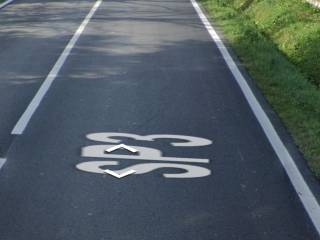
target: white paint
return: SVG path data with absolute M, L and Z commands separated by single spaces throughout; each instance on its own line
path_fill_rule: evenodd
M 103 167 L 111 165 L 119 165 L 124 160 L 139 160 L 148 161 L 148 163 L 139 163 L 111 172 L 115 174 L 122 174 L 134 169 L 136 174 L 145 174 L 163 168 L 165 169 L 170 168 L 182 170 L 182 173 L 165 173 L 162 175 L 166 178 L 195 178 L 208 176 L 211 174 L 211 170 L 201 166 L 197 166 L 189 164 L 180 164 L 183 163 L 209 163 L 209 159 L 177 157 L 171 157 L 163 156 L 162 152 L 158 149 L 148 147 L 136 146 L 128 146 L 124 144 L 114 145 L 99 145 L 86 146 L 82 148 L 81 157 L 101 158 L 108 159 L 105 161 L 93 161 L 83 162 L 76 165 L 76 168 L 82 171 L 93 173 L 103 174 L 110 170 L 104 170 Z M 103 132 L 101 133 L 96 133 L 88 134 L 87 138 L 94 141 L 109 143 L 118 143 L 122 141 L 117 138 L 127 138 L 139 141 L 154 141 L 163 139 L 172 140 L 169 144 L 176 147 L 186 147 L 205 146 L 212 143 L 210 140 L 203 138 L 181 135 L 160 134 L 154 135 L 145 135 L 145 136 L 127 133 Z M 123 148 L 138 154 L 134 155 L 110 154 L 112 152 L 120 148 Z
M 308 2 L 314 6 L 318 8 L 320 8 L 320 2 L 316 0 L 307 0 L 307 2 Z
M 93 145 L 91 146 L 87 146 L 82 148 L 81 156 L 84 157 L 100 158 L 113 159 L 123 159 L 140 160 L 144 160 L 148 161 L 152 160 L 161 161 L 180 162 L 203 163 L 209 163 L 209 159 L 192 158 L 178 157 L 169 157 L 163 156 L 161 151 L 157 149 L 147 147 L 135 146 L 133 147 L 137 150 L 138 154 L 136 155 L 128 155 L 114 154 L 106 153 L 105 149 L 107 149 L 112 147 L 115 145 Z
M 107 150 L 105 151 L 109 153 L 114 151 L 118 149 L 125 149 L 133 153 L 135 153 L 139 151 L 134 148 L 129 146 L 128 146 L 124 144 L 120 144 L 115 146 L 114 146 L 107 149 Z
M 161 139 L 167 139 L 180 140 L 180 142 L 171 142 L 170 145 L 178 147 L 187 147 L 204 146 L 211 145 L 212 141 L 208 139 L 198 137 L 182 135 L 164 134 L 150 135 L 146 135 L 146 136 L 128 133 L 108 132 L 103 132 L 99 133 L 95 133 L 87 134 L 87 138 L 91 140 L 110 143 L 118 143 L 122 141 L 118 139 L 113 139 L 116 138 L 127 138 L 136 140 L 141 141 L 153 141 Z M 185 142 L 181 142 L 181 140 L 183 141 Z
M 131 168 L 136 170 L 136 174 L 143 174 L 151 172 L 162 168 L 166 169 L 170 168 L 183 170 L 185 172 L 179 173 L 165 173 L 162 175 L 166 178 L 196 178 L 210 176 L 211 172 L 208 168 L 192 165 L 187 164 L 167 163 L 140 163 L 142 164 L 137 164 L 121 170 L 122 171 L 126 171 Z
M 136 171 L 131 169 L 121 174 L 118 174 L 117 172 L 107 169 L 108 170 L 104 170 L 104 172 L 117 178 L 122 178 L 126 176 L 130 175 L 136 172 Z
M 196 166 L 187 164 L 167 163 L 141 163 L 139 164 L 132 165 L 126 168 L 120 169 L 116 171 L 112 171 L 112 174 L 109 172 L 106 173 L 113 175 L 114 174 L 118 174 L 119 177 L 126 173 L 134 169 L 135 174 L 143 174 L 151 172 L 162 168 L 166 169 L 170 168 L 183 170 L 185 172 L 179 173 L 165 173 L 162 175 L 166 178 L 196 178 L 209 176 L 212 171 L 204 167 Z M 76 168 L 82 171 L 92 173 L 103 174 L 107 171 L 111 171 L 112 170 L 103 170 L 103 167 L 113 165 L 119 165 L 119 161 L 89 161 L 87 162 L 83 162 L 76 165 Z
M 77 30 L 69 42 L 53 67 L 36 94 L 32 100 L 29 104 L 27 108 L 18 121 L 15 126 L 11 133 L 17 135 L 22 134 L 30 120 L 32 116 L 36 110 L 49 89 L 51 85 L 57 76 L 62 67 L 74 46 L 83 32 L 85 28 L 90 21 L 92 17 L 102 2 L 102 0 L 97 0 L 96 2 Z
M 2 168 L 6 161 L 6 159 L 4 158 L 0 158 L 0 170 Z
M 271 122 L 253 93 L 247 82 L 241 73 L 221 39 L 208 20 L 195 0 L 190 0 L 200 18 L 213 40 L 216 44 L 223 57 L 234 77 L 241 89 L 254 114 L 256 117 L 269 141 L 282 164 L 289 178 L 305 209 L 313 223 L 319 235 L 320 233 L 320 209 L 319 204 L 303 177 L 290 154 L 279 136 Z
M 0 5 L 0 9 L 3 8 L 14 1 L 15 0 L 8 0 L 6 1 L 1 4 Z

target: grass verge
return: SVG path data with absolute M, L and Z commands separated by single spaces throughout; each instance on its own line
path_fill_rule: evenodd
M 306 158 L 313 173 L 320 179 L 320 91 L 314 83 L 310 81 L 309 74 L 305 74 L 307 70 L 301 70 L 302 66 L 290 58 L 288 54 L 282 49 L 281 44 L 285 42 L 281 37 L 277 38 L 278 34 L 272 35 L 276 31 L 265 25 L 265 28 L 259 27 L 254 17 L 264 18 L 260 14 L 268 15 L 262 12 L 258 14 L 254 8 L 257 5 L 250 6 L 254 1 L 247 1 L 249 6 L 243 6 L 244 0 L 200 0 L 200 1 L 209 14 L 223 31 L 236 53 L 252 77 L 256 80 L 257 84 L 292 135 L 296 143 Z M 285 28 L 284 20 L 278 19 L 278 32 Z M 303 8 L 301 11 L 315 11 L 302 4 Z M 255 1 L 261 3 L 271 3 L 276 0 Z M 282 0 L 281 2 L 291 2 L 296 0 Z M 242 4 L 238 9 L 235 4 Z M 270 20 L 267 16 L 265 21 Z M 319 59 L 312 60 L 319 62 Z M 282 23 L 284 27 L 279 27 Z

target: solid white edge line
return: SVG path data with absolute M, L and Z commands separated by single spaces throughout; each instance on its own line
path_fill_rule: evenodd
M 23 132 L 37 108 L 49 89 L 51 85 L 57 76 L 62 67 L 74 46 L 78 40 L 80 36 L 96 11 L 102 2 L 102 0 L 97 0 L 81 24 L 78 28 L 60 56 L 42 84 L 38 91 L 16 124 L 11 133 L 11 134 L 18 135 L 22 134 Z
M 0 9 L 6 6 L 15 0 L 8 0 L 6 1 L 1 4 L 0 5 Z
M 315 7 L 320 8 L 320 2 L 319 1 L 311 0 L 307 0 L 307 2 L 311 4 Z
M 320 235 L 320 207 L 315 197 L 303 177 L 290 154 L 276 131 L 270 120 L 259 103 L 248 84 L 219 36 L 195 0 L 190 0 L 200 18 L 222 55 L 227 65 L 241 89 L 246 99 L 269 141 L 282 164 L 295 190 L 303 204 L 306 211 L 314 225 L 319 235 Z
M 4 158 L 0 158 L 0 170 L 2 168 L 6 161 L 6 159 Z

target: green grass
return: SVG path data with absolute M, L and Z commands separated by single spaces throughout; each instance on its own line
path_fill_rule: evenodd
M 240 9 L 245 0 L 199 0 L 222 30 L 242 62 L 277 113 L 292 135 L 299 148 L 303 153 L 315 175 L 320 178 L 320 91 L 316 85 L 319 84 L 320 68 L 320 38 L 319 34 L 320 24 L 316 25 L 314 21 L 320 17 L 320 11 L 315 10 L 300 1 L 292 0 L 257 0 L 245 8 Z
M 259 1 L 246 10 L 246 14 L 255 22 L 256 26 L 274 41 L 282 52 L 294 63 L 309 77 L 311 81 L 320 86 L 320 67 L 319 63 L 320 53 L 320 11 L 301 0 L 294 0 L 268 1 Z

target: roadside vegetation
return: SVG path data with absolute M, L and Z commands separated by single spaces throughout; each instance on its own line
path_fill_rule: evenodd
M 316 176 L 320 178 L 320 52 L 320 10 L 313 7 L 301 0 L 200 0 L 205 9 L 222 30 L 242 62 L 251 75 L 256 81 L 261 90 L 291 133 L 296 143 L 308 161 L 310 167 Z

